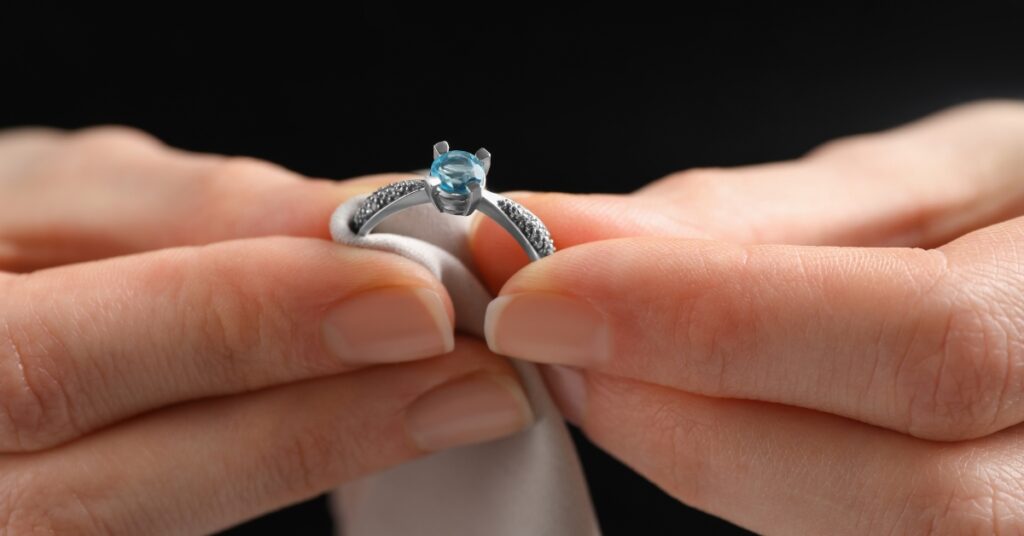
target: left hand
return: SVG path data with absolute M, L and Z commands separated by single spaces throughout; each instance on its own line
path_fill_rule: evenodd
M 68 132 L 48 129 L 0 130 L 0 534 L 207 534 L 432 452 L 509 435 L 529 425 L 533 417 L 514 368 L 475 339 L 452 335 L 453 309 L 446 288 L 423 265 L 397 255 L 327 241 L 329 215 L 342 200 L 402 176 L 384 175 L 340 182 L 310 179 L 259 159 L 192 153 L 169 147 L 144 132 L 114 125 Z
M 564 411 L 593 441 L 684 502 L 762 533 L 1024 532 L 1024 274 L 1024 218 L 1010 219 L 1024 214 L 1024 105 L 996 102 L 964 106 L 889 132 L 837 141 L 795 161 L 731 169 L 690 171 L 663 179 L 629 196 L 526 194 L 516 198 L 546 222 L 561 252 L 525 267 L 515 243 L 493 224 L 483 220 L 474 234 L 473 250 L 487 281 L 502 291 L 487 313 L 488 342 L 497 353 L 555 365 L 546 372 Z

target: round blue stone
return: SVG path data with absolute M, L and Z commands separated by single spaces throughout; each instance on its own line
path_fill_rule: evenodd
M 430 175 L 439 179 L 441 189 L 449 193 L 466 195 L 470 193 L 468 187 L 470 183 L 481 184 L 485 177 L 485 172 L 482 162 L 474 155 L 464 151 L 452 150 L 440 155 L 435 159 L 430 168 Z

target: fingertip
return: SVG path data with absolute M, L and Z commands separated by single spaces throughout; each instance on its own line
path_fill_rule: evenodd
M 455 379 L 424 394 L 409 407 L 406 413 L 406 430 L 419 449 L 429 452 L 498 439 L 520 432 L 532 424 L 535 417 L 520 383 L 511 377 L 480 372 Z
M 557 251 L 562 251 L 580 244 L 602 240 L 646 235 L 659 236 L 694 233 L 680 227 L 680 223 L 653 207 L 649 199 L 628 196 L 601 194 L 573 194 L 542 192 L 516 192 L 508 195 L 539 218 L 550 231 Z M 474 260 L 481 276 L 492 291 L 496 292 L 529 261 L 515 240 L 501 226 L 479 215 L 471 228 L 469 241 Z
M 482 216 L 477 216 L 472 225 L 469 236 L 469 244 L 474 263 L 484 283 L 493 293 L 497 293 L 508 279 L 521 268 L 529 263 L 529 259 L 511 235 L 490 219 Z
M 484 329 L 485 339 L 489 349 L 496 354 L 502 355 L 502 349 L 499 347 L 497 333 L 498 321 L 503 310 L 511 299 L 509 296 L 499 296 L 491 301 L 486 308 Z
M 435 296 L 440 302 L 446 318 L 438 318 L 438 322 L 445 321 L 451 325 L 455 325 L 455 313 L 453 301 L 446 287 L 429 269 L 417 262 L 395 253 L 356 247 L 340 244 L 333 244 L 342 250 L 342 256 L 356 255 L 362 257 L 364 262 L 355 264 L 365 266 L 356 270 L 362 271 L 372 282 L 365 285 L 367 287 L 374 286 L 383 287 L 396 285 L 416 289 L 423 295 Z M 450 337 L 444 342 L 444 353 L 450 352 L 455 344 Z
M 406 288 L 436 297 L 447 321 L 454 324 L 454 308 L 448 291 L 432 272 L 419 263 L 394 253 L 310 238 L 276 236 L 229 241 L 203 247 L 166 250 L 159 255 L 190 255 L 194 260 L 192 281 L 204 282 L 209 285 L 243 288 L 275 296 L 280 304 L 305 309 L 312 307 L 326 307 L 342 297 L 376 289 Z M 444 347 L 450 350 L 451 343 L 446 341 Z
M 454 328 L 450 317 L 445 314 L 442 296 L 430 289 L 414 287 L 392 287 L 366 291 L 345 298 L 328 310 L 322 322 L 322 337 L 326 348 L 340 361 L 349 365 L 361 365 L 402 362 L 431 357 L 450 352 L 454 347 Z
M 582 371 L 573 367 L 561 365 L 541 365 L 539 369 L 553 400 L 562 413 L 564 418 L 576 426 L 583 426 L 585 417 L 587 398 L 586 380 Z
M 497 293 L 508 279 L 522 268 L 530 263 L 530 259 L 512 236 L 494 221 L 482 215 L 478 215 L 471 224 L 468 239 L 474 261 L 484 282 L 492 292 Z M 564 248 L 575 242 L 573 229 L 578 228 L 578 223 L 560 213 L 564 210 L 571 212 L 570 200 L 578 196 L 567 194 L 515 191 L 503 194 L 533 212 L 545 225 L 552 235 L 556 248 Z

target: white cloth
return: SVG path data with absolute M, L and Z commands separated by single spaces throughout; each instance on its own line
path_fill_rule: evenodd
M 580 464 L 561 415 L 553 403 L 534 364 L 512 360 L 523 381 L 537 420 L 532 427 L 512 437 L 438 453 L 342 486 L 332 495 L 332 506 L 340 533 L 349 536 L 431 535 L 444 536 L 478 535 L 585 536 L 600 534 Z M 365 196 L 357 196 L 339 206 L 331 217 L 330 228 L 335 242 L 393 252 L 422 264 L 443 282 L 453 301 L 459 331 L 483 337 L 484 310 L 492 297 L 473 271 L 466 240 L 470 218 L 441 214 L 431 205 L 418 206 L 391 216 L 366 237 L 357 237 L 348 227 L 349 219 Z

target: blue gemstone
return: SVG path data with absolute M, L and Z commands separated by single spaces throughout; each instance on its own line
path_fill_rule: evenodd
M 466 195 L 470 193 L 468 187 L 470 183 L 481 184 L 485 177 L 484 166 L 476 156 L 467 152 L 458 150 L 452 150 L 440 155 L 435 159 L 430 168 L 430 175 L 439 179 L 441 189 L 449 193 Z

